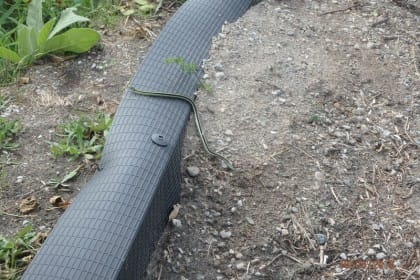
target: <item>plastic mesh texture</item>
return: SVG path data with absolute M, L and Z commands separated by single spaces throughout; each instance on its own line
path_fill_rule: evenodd
M 185 128 L 190 112 L 189 105 L 180 100 L 142 96 L 126 91 L 116 114 L 106 142 L 99 170 L 86 185 L 59 220 L 40 250 L 24 274 L 23 279 L 37 279 L 41 280 L 54 279 L 143 279 L 151 255 L 165 227 L 171 207 L 180 200 L 180 188 L 181 178 L 180 171 L 181 147 Z M 202 60 L 207 56 L 212 37 L 218 32 L 225 21 L 232 21 L 244 13 L 253 0 L 190 0 L 181 7 L 164 28 L 149 51 L 130 82 L 133 87 L 148 91 L 159 91 L 183 94 L 192 97 L 198 82 L 195 76 L 181 71 L 177 65 L 164 64 L 164 59 L 172 57 L 182 57 L 186 62 L 200 65 Z M 151 138 L 153 134 L 161 135 L 167 146 L 156 145 Z

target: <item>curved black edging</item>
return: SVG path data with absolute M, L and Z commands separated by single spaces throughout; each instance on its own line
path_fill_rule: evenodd
M 166 224 L 169 210 L 180 198 L 180 164 L 183 135 L 190 111 L 189 105 L 178 100 L 146 97 L 126 92 L 118 109 L 108 136 L 100 165 L 100 169 L 83 189 L 71 205 L 59 220 L 46 241 L 24 274 L 23 279 L 90 279 L 138 279 L 143 277 L 150 257 Z M 206 57 L 213 36 L 218 32 L 225 21 L 232 21 L 244 13 L 254 0 L 190 0 L 180 8 L 167 24 L 141 64 L 130 84 L 135 87 L 148 91 L 174 92 L 184 94 L 191 97 L 196 89 L 197 80 L 189 74 L 178 70 L 178 66 L 163 64 L 164 59 L 170 57 L 181 57 L 190 63 L 201 64 L 202 59 Z M 163 136 L 167 145 L 156 145 L 151 138 L 155 134 Z

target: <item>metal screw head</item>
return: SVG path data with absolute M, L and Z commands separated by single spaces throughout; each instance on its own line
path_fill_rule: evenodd
M 319 244 L 320 245 L 322 246 L 323 244 L 324 246 L 327 241 L 327 237 L 324 234 L 318 233 L 316 235 L 315 233 L 315 238 Z
M 160 146 L 164 147 L 168 145 L 169 144 L 168 142 L 164 136 L 160 134 L 153 134 L 151 138 L 152 142 L 157 145 Z

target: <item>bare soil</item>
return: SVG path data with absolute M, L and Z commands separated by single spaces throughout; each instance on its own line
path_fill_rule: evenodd
M 420 184 L 420 112 L 418 35 L 419 15 L 413 7 L 389 1 L 263 1 L 235 23 L 226 25 L 214 42 L 209 60 L 205 62 L 206 80 L 213 88 L 213 93 L 199 92 L 197 101 L 208 138 L 212 146 L 232 160 L 237 169 L 234 173 L 224 170 L 220 162 L 209 160 L 203 151 L 191 125 L 185 144 L 185 168 L 198 167 L 201 171 L 195 178 L 185 172 L 181 211 L 162 239 L 155 258 L 149 268 L 151 279 L 418 279 L 420 272 L 419 238 L 420 212 L 419 188 Z
M 147 279 L 418 279 L 420 275 L 420 155 L 419 29 L 420 15 L 418 1 L 281 1 L 267 0 L 255 6 L 235 23 L 226 25 L 214 42 L 209 60 L 205 62 L 205 82 L 212 86 L 213 93 L 198 92 L 197 102 L 207 137 L 212 147 L 233 161 L 236 168 L 233 172 L 225 169 L 222 163 L 206 156 L 191 122 L 184 144 L 183 178 L 181 210 L 168 226 L 149 266 Z M 44 185 L 49 179 L 62 176 L 84 162 L 50 159 L 48 141 L 55 140 L 55 126 L 83 113 L 91 115 L 98 111 L 115 112 L 123 90 L 150 42 L 139 38 L 157 33 L 160 25 L 150 26 L 146 30 L 131 21 L 112 31 L 102 30 L 104 48 L 73 60 L 34 66 L 27 73 L 31 83 L 0 88 L 0 93 L 14 98 L 5 113 L 9 118 L 21 118 L 23 131 L 19 136 L 20 149 L 2 155 L 7 176 L 0 190 L 0 234 L 11 236 L 30 221 L 37 231 L 49 232 L 63 210 L 52 208 L 47 199 L 58 194 L 68 199 L 75 196 L 96 169 L 95 164 L 88 164 L 66 192 Z M 39 206 L 26 216 L 19 212 L 18 202 L 31 195 L 35 196 Z M 198 175 L 190 170 L 199 167 Z
M 101 30 L 103 48 L 98 48 L 85 55 L 73 59 L 55 62 L 48 58 L 31 67 L 21 80 L 27 82 L 0 88 L 0 93 L 11 100 L 3 115 L 8 118 L 21 120 L 22 130 L 18 136 L 19 149 L 12 152 L 2 152 L 1 161 L 5 176 L 1 179 L 0 198 L 0 235 L 12 236 L 27 223 L 31 223 L 36 231 L 48 232 L 64 210 L 55 208 L 49 202 L 49 198 L 59 194 L 66 200 L 71 200 L 85 184 L 96 170 L 96 163 L 84 160 L 70 161 L 63 157 L 54 160 L 51 155 L 49 141 L 58 141 L 57 126 L 83 116 L 93 117 L 99 112 L 114 114 L 124 89 L 136 67 L 163 24 L 164 19 L 148 22 L 142 22 L 138 24 L 132 21 L 125 22 L 115 28 Z M 69 182 L 70 187 L 57 189 L 48 184 L 49 179 L 62 179 L 66 174 L 82 166 L 76 180 Z M 37 207 L 27 215 L 20 214 L 19 207 L 20 202 L 30 196 L 34 197 Z

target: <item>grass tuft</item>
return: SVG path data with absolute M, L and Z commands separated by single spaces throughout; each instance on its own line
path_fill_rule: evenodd
M 51 152 L 54 157 L 63 156 L 67 157 L 71 160 L 75 160 L 81 157 L 90 160 L 100 159 L 106 136 L 112 123 L 112 118 L 108 115 L 101 113 L 96 115 L 93 119 L 83 116 L 76 120 L 58 126 L 58 135 L 62 138 L 57 142 L 50 143 L 51 147 Z
M 0 235 L 0 279 L 19 279 L 22 273 L 33 257 L 43 241 L 45 236 L 41 234 L 37 234 L 33 229 L 31 225 L 27 225 L 22 229 L 12 238 L 8 238 Z M 2 213 L 0 210 L 0 217 Z

